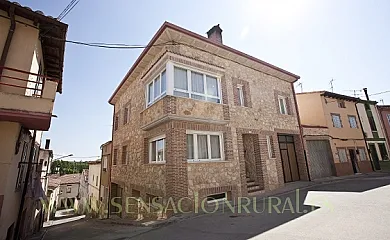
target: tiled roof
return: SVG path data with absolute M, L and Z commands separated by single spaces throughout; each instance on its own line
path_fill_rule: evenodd
M 60 180 L 60 184 L 71 184 L 78 183 L 80 182 L 81 174 L 79 173 L 77 174 L 69 174 L 63 175 L 58 178 Z

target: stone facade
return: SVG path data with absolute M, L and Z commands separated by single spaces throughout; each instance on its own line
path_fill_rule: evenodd
M 116 101 L 114 115 L 118 117 L 118 129 L 113 132 L 113 149 L 117 149 L 120 159 L 122 146 L 127 145 L 127 164 L 123 165 L 119 158 L 112 167 L 112 181 L 124 189 L 123 196 L 132 196 L 132 190 L 139 191 L 142 198 L 148 194 L 166 199 L 170 197 L 177 199 L 188 197 L 190 203 L 197 194 L 201 199 L 210 195 L 226 192 L 229 199 L 234 199 L 239 196 L 247 196 L 248 192 L 246 168 L 247 160 L 244 154 L 244 138 L 250 136 L 255 170 L 253 177 L 258 190 L 265 191 L 284 186 L 284 181 L 281 156 L 279 152 L 278 134 L 288 134 L 294 137 L 300 180 L 307 180 L 307 173 L 299 127 L 292 83 L 233 61 L 183 45 L 165 46 L 150 64 Z M 161 71 L 167 62 L 186 66 L 220 75 L 222 97 L 220 104 L 166 95 L 146 108 L 145 90 L 146 84 Z M 219 132 L 223 135 L 224 158 L 220 161 L 206 162 L 187 162 L 187 147 L 186 134 L 187 130 Z M 149 139 L 163 135 L 165 139 L 165 163 L 149 163 Z M 236 84 L 243 84 L 246 106 L 237 106 Z M 287 98 L 288 115 L 280 115 L 277 97 L 281 94 Z M 123 108 L 131 101 L 131 108 L 128 123 L 123 125 Z M 270 157 L 267 136 L 272 136 L 275 157 Z

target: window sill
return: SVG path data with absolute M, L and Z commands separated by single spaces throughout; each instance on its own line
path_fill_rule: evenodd
M 147 164 L 154 165 L 164 165 L 167 163 L 165 162 L 150 162 Z
M 208 160 L 206 161 L 187 161 L 187 163 L 195 163 L 193 164 L 202 163 L 227 163 L 230 161 L 222 160 Z

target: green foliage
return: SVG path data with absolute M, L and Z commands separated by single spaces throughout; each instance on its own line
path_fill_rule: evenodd
M 80 173 L 84 170 L 82 169 L 88 169 L 88 162 L 82 162 L 71 161 L 55 160 L 51 165 L 51 173 L 54 174 L 60 173 L 60 175 L 76 173 Z

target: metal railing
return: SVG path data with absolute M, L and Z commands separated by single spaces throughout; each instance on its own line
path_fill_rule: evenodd
M 0 91 L 3 91 L 1 87 L 4 86 L 20 89 L 25 89 L 24 95 L 27 96 L 38 97 L 38 98 L 42 97 L 43 92 L 46 80 L 57 82 L 58 84 L 58 80 L 44 75 L 29 72 L 18 69 L 2 66 L 0 66 Z M 22 74 L 26 74 L 26 77 L 21 76 Z M 23 86 L 22 83 L 26 83 Z M 4 73 L 6 69 L 6 73 Z

